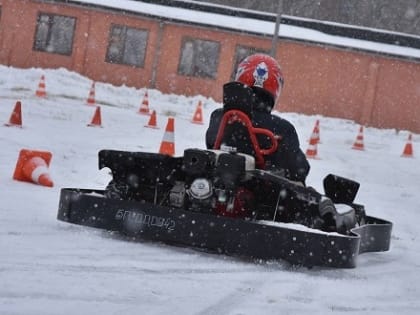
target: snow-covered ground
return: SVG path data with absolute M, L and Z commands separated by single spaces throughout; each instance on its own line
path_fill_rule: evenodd
M 391 250 L 387 252 L 360 255 L 356 269 L 292 268 L 283 262 L 250 262 L 183 248 L 176 248 L 151 242 L 135 243 L 96 229 L 67 224 L 56 220 L 60 190 L 64 187 L 103 188 L 109 180 L 109 172 L 97 170 L 97 152 L 103 148 L 139 151 L 157 152 L 162 139 L 168 115 L 175 116 L 175 135 L 176 155 L 182 155 L 184 148 L 195 147 L 204 148 L 204 137 L 210 111 L 221 105 L 207 98 L 164 95 L 154 89 L 149 91 L 150 108 L 157 110 L 159 130 L 144 128 L 149 118 L 137 113 L 145 91 L 96 83 L 96 98 L 101 107 L 103 128 L 88 127 L 95 109 L 85 104 L 91 82 L 80 75 L 63 70 L 15 69 L 0 65 L 0 315 L 21 314 L 233 314 L 420 314 L 420 247 L 419 243 L 420 199 L 420 163 L 416 153 L 420 152 L 420 135 L 413 134 L 414 158 L 400 157 L 409 132 L 364 128 L 365 151 L 351 150 L 359 126 L 352 121 L 287 113 L 279 113 L 296 125 L 304 151 L 316 119 L 320 119 L 321 143 L 318 147 L 319 160 L 310 160 L 312 167 L 307 183 L 320 190 L 323 176 L 334 173 L 357 180 L 362 184 L 357 201 L 365 205 L 368 213 L 394 222 Z M 55 185 L 51 188 L 15 181 L 12 177 L 19 151 L 23 148 L 50 151 L 53 155 L 49 171 Z M 17 99 L 22 101 L 23 128 L 5 127 Z M 199 99 L 203 102 L 205 124 L 199 125 L 190 122 Z M 34 95 L 41 74 L 45 74 L 48 97 L 41 100 Z

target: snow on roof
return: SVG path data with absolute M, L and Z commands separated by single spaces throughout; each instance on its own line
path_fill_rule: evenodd
M 171 6 L 169 10 L 167 5 L 156 4 L 130 0 L 71 0 L 67 2 L 88 4 L 92 5 L 150 15 L 169 19 L 218 27 L 239 31 L 243 31 L 265 35 L 272 35 L 275 27 L 275 22 L 252 18 L 226 15 L 219 13 L 213 13 Z M 320 31 L 294 25 L 280 24 L 279 36 L 286 38 L 314 42 L 348 48 L 352 48 L 379 53 L 410 58 L 420 58 L 420 49 L 365 40 L 327 34 Z M 275 16 L 274 14 L 264 13 L 255 10 L 255 14 L 265 14 L 268 16 Z M 241 10 L 244 11 L 250 12 L 250 10 Z M 333 24 L 340 25 L 337 23 L 328 23 Z

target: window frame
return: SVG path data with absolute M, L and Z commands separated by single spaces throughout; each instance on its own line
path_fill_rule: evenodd
M 198 78 L 205 79 L 209 79 L 216 80 L 217 78 L 220 59 L 221 45 L 220 41 L 210 39 L 206 39 L 188 36 L 184 36 L 182 39 L 177 71 L 178 76 L 179 75 Z M 184 55 L 183 54 L 186 44 L 190 42 L 193 44 L 193 63 L 192 67 L 194 67 L 196 60 L 200 58 L 196 53 L 197 47 L 197 42 L 206 42 L 213 43 L 217 44 L 217 59 L 215 62 L 213 72 L 211 75 L 206 75 L 206 73 L 201 71 L 195 71 L 194 70 L 184 72 L 181 68 Z
M 150 31 L 149 29 L 143 28 L 134 27 L 122 24 L 111 23 L 109 28 L 108 39 L 108 43 L 105 58 L 105 62 L 111 64 L 115 65 L 119 65 L 138 68 L 144 68 L 147 54 L 147 50 L 148 46 Z M 143 50 L 142 57 L 139 64 L 131 63 L 125 60 L 125 56 L 127 40 L 127 30 L 133 30 L 145 33 L 145 38 Z M 110 51 L 112 44 L 112 40 L 114 28 L 120 28 L 123 33 L 121 50 L 119 53 L 120 57 L 116 58 L 119 60 L 114 60 L 110 55 Z
M 36 20 L 36 24 L 33 45 L 32 50 L 35 51 L 61 55 L 66 56 L 71 56 L 73 53 L 73 49 L 76 30 L 77 21 L 77 17 L 59 14 L 48 12 L 38 12 Z M 50 44 L 49 42 L 51 39 L 52 26 L 54 25 L 54 17 L 60 17 L 73 20 L 72 33 L 70 38 L 71 42 L 69 46 L 69 50 L 65 51 L 55 50 L 51 51 L 47 48 Z M 37 37 L 39 30 L 40 21 L 42 16 L 47 16 L 49 20 L 47 23 L 48 27 L 47 32 L 47 38 L 41 48 L 37 44 L 38 42 Z M 52 23 L 51 21 L 52 18 Z

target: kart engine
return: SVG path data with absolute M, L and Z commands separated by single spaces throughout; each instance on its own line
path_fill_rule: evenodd
M 252 193 L 241 185 L 246 179 L 246 171 L 255 168 L 254 158 L 248 155 L 214 150 L 187 149 L 184 153 L 183 164 L 183 170 L 186 174 L 185 178 L 185 182 L 177 181 L 170 191 L 169 198 L 170 205 L 174 207 L 182 207 L 194 211 L 205 212 L 212 211 L 218 214 L 226 216 L 243 216 L 252 209 L 247 208 L 252 198 Z

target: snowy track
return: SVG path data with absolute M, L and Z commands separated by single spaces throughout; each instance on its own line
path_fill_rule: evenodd
M 86 127 L 93 114 L 93 108 L 84 104 L 91 81 L 64 70 L 45 70 L 47 89 L 51 94 L 47 100 L 36 99 L 33 95 L 42 70 L 18 70 L 0 66 L 0 124 L 6 123 L 17 99 L 22 100 L 23 129 L 0 126 L 0 315 L 31 314 L 192 314 L 208 315 L 213 314 L 418 314 L 420 309 L 420 255 L 419 236 L 420 202 L 418 196 L 420 190 L 419 135 L 414 135 L 415 159 L 405 159 L 400 156 L 408 134 L 403 131 L 398 134 L 393 130 L 365 129 L 365 152 L 350 150 L 359 128 L 354 122 L 322 117 L 310 117 L 294 114 L 282 115 L 295 123 L 304 151 L 316 118 L 320 118 L 321 143 L 318 147 L 320 160 L 311 161 L 312 168 L 307 183 L 321 190 L 322 178 L 330 172 L 358 180 L 362 186 L 356 201 L 366 205 L 368 213 L 395 222 L 390 252 L 364 254 L 359 257 L 357 269 L 294 268 L 283 262 L 253 262 L 150 242 L 134 242 L 117 235 L 89 228 L 67 224 L 56 220 L 60 190 L 64 187 L 103 188 L 109 180 L 109 173 L 97 170 L 97 152 L 102 148 L 157 152 L 167 119 L 164 115 L 170 111 L 175 115 L 175 139 L 177 156 L 187 147 L 204 147 L 204 135 L 209 114 L 218 104 L 203 98 L 205 121 L 203 126 L 189 123 L 199 98 L 191 98 L 163 95 L 156 91 L 149 91 L 150 106 L 157 110 L 159 130 L 143 128 L 149 118 L 137 114 L 144 91 L 97 83 L 97 99 L 109 105 L 102 105 L 103 128 Z M 53 152 L 50 170 L 55 187 L 48 188 L 11 180 L 19 150 L 23 148 L 45 150 Z

